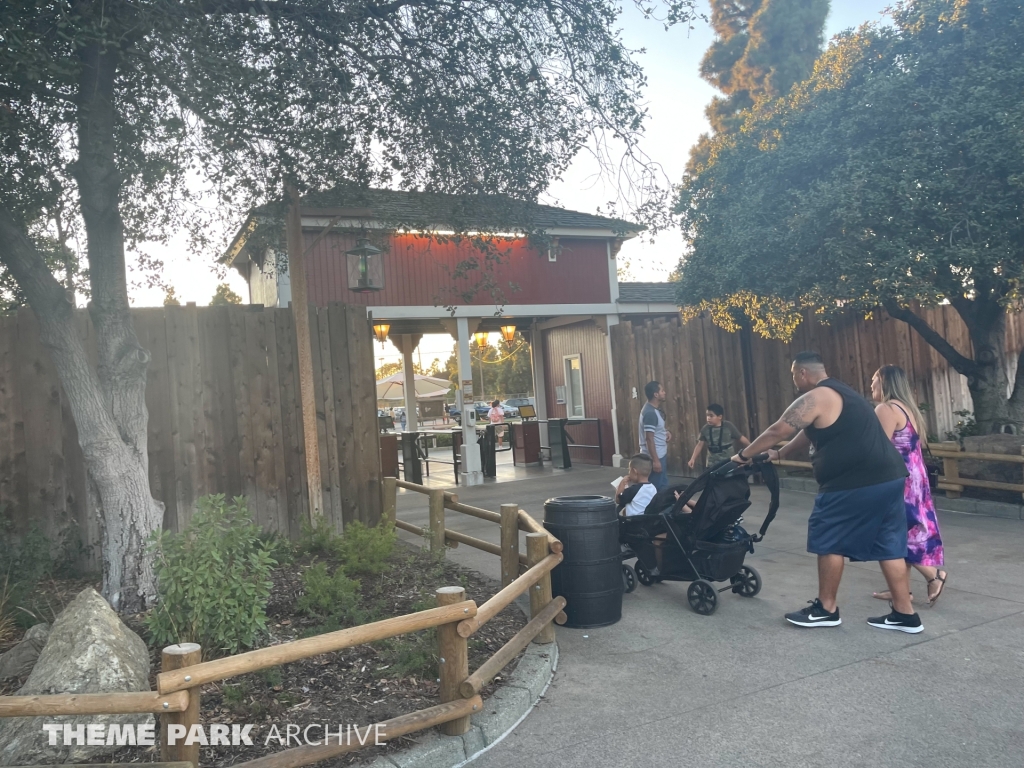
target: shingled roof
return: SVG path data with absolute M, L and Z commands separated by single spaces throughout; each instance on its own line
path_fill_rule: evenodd
M 677 300 L 676 296 L 677 284 L 670 282 L 619 282 L 618 304 L 636 304 L 667 303 L 676 304 Z

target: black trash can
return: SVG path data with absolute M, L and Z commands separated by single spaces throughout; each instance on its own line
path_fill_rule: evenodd
M 619 524 L 614 500 L 605 496 L 566 496 L 549 499 L 544 506 L 545 514 L 544 527 L 563 542 L 563 561 L 552 572 L 552 591 L 554 596 L 564 596 L 567 602 L 565 609 L 568 627 L 583 628 L 606 626 L 616 623 L 621 617 L 623 584 L 618 533 Z

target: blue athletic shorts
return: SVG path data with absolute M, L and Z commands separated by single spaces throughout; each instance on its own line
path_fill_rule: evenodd
M 874 561 L 904 559 L 907 553 L 907 530 L 904 497 L 905 479 L 900 479 L 854 489 L 817 494 L 809 521 L 807 551 L 818 555 L 839 554 L 855 561 Z

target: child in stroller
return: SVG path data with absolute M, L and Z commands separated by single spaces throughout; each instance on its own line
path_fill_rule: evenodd
M 654 497 L 643 514 L 620 519 L 620 546 L 626 592 L 633 592 L 637 581 L 648 587 L 656 581 L 692 581 L 687 591 L 688 602 L 695 612 L 709 616 L 718 606 L 717 592 L 732 591 L 744 597 L 754 597 L 761 589 L 761 577 L 753 567 L 744 565 L 745 554 L 753 551 L 753 544 L 762 540 L 779 507 L 778 475 L 763 453 L 747 465 L 724 462 L 707 470 L 690 484 L 666 488 Z M 750 504 L 749 476 L 761 473 L 771 497 L 768 513 L 757 534 L 750 535 L 736 524 Z M 719 590 L 711 582 L 727 580 L 729 585 Z M 635 568 L 624 563 L 636 557 Z M 660 562 L 656 548 L 662 546 Z M 696 503 L 688 504 L 696 496 Z

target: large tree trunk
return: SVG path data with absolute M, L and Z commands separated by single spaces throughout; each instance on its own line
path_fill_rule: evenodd
M 132 613 L 150 605 L 156 595 L 155 576 L 146 549 L 148 537 L 163 524 L 163 504 L 152 498 L 149 489 L 147 441 L 148 414 L 145 403 L 146 368 L 151 355 L 138 344 L 132 325 L 128 303 L 122 225 L 118 204 L 122 181 L 115 159 L 113 94 L 118 55 L 116 49 L 95 44 L 81 50 L 82 76 L 79 93 L 78 158 L 75 167 L 88 246 L 92 299 L 90 310 L 97 337 L 98 365 L 94 372 L 73 323 L 73 308 L 65 291 L 27 237 L 25 227 L 8 212 L 0 209 L 0 256 L 18 282 L 39 319 L 41 340 L 49 349 L 75 419 L 88 477 L 99 497 L 103 527 L 103 594 L 116 609 Z

